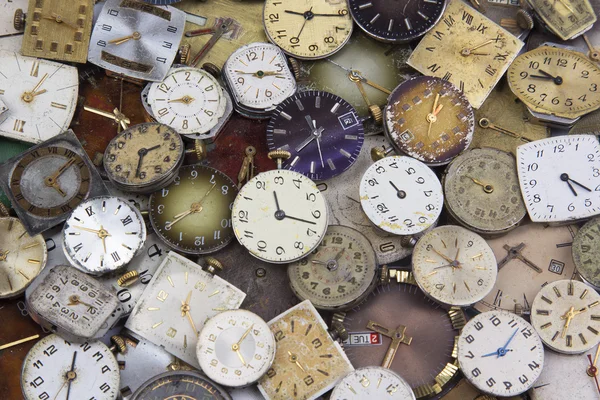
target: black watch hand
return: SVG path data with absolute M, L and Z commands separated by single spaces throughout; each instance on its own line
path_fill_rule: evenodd
M 77 353 L 77 351 L 75 351 L 73 355 L 71 369 L 67 373 L 68 384 L 67 389 L 66 400 L 69 400 L 70 392 L 72 381 L 76 378 L 76 374 L 74 371 Z
M 304 16 L 304 13 L 303 12 L 299 12 L 290 10 L 284 10 L 285 13 L 291 14 Z
M 138 163 L 136 170 L 135 177 L 139 177 L 141 170 L 142 163 L 144 155 L 143 154 L 139 154 L 139 158 Z
M 571 183 L 572 182 L 577 185 L 586 190 L 589 192 L 593 191 L 592 190 L 580 183 L 570 178 L 568 174 L 567 173 L 563 173 L 560 175 L 560 179 L 568 184 L 569 187 L 574 195 L 577 196 L 577 193 Z
M 570 181 L 584 189 L 588 191 L 588 192 L 592 192 L 592 190 L 580 183 L 570 178 L 569 179 Z
M 280 208 L 276 192 L 274 190 L 273 193 L 277 209 L 277 211 L 281 211 L 281 208 Z
M 306 220 L 299 218 L 293 217 L 286 214 L 285 217 L 290 219 L 311 224 L 316 225 L 316 222 Z

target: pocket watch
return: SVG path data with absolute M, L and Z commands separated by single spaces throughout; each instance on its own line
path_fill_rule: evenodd
M 122 132 L 111 140 L 104 154 L 104 165 L 108 178 L 119 188 L 129 192 L 139 192 L 146 193 L 155 191 L 171 183 L 183 161 L 184 151 L 184 144 L 179 134 L 169 126 L 153 123 L 147 123 L 134 126 Z
M 215 252 L 226 246 L 233 238 L 231 211 L 238 191 L 237 187 L 230 178 L 221 172 L 213 168 L 200 165 L 191 165 L 181 167 L 173 183 L 151 195 L 149 207 L 150 222 L 158 236 L 169 246 L 178 251 L 189 254 L 203 254 Z
M 598 247 L 598 242 L 600 238 L 600 218 L 597 217 L 587 222 L 577 233 L 574 238 L 572 248 L 572 256 L 577 272 L 582 279 L 597 290 L 600 288 L 600 280 L 597 263 Z
M 425 75 L 439 77 L 452 83 L 466 96 L 473 108 L 479 108 L 525 44 L 508 31 L 460 0 L 450 0 L 440 21 L 422 39 L 409 58 L 408 64 Z
M 570 40 L 579 36 L 592 28 L 593 24 L 597 21 L 597 17 L 591 4 L 588 0 L 560 1 L 551 3 L 538 0 L 526 0 L 525 4 L 529 8 L 534 10 L 536 15 L 547 29 L 557 36 L 562 40 Z
M 311 254 L 299 261 L 294 262 L 288 266 L 288 274 L 292 290 L 302 300 L 310 300 L 315 308 L 329 311 L 349 309 L 362 302 L 375 287 L 379 278 L 376 259 L 371 243 L 360 232 L 348 227 L 339 225 L 330 225 L 320 245 Z
M 417 77 L 403 82 L 393 91 L 388 100 L 384 115 L 384 127 L 386 135 L 396 150 L 433 166 L 446 164 L 453 158 L 468 148 L 472 139 L 475 121 L 472 107 L 466 97 L 452 84 L 439 78 L 431 77 Z
M 540 338 L 531 325 L 520 317 L 506 311 L 496 310 L 479 314 L 467 322 L 458 339 L 458 359 L 461 370 L 470 383 L 482 391 L 491 395 L 504 397 L 523 393 L 532 387 L 540 375 L 544 366 L 544 348 Z
M 263 14 L 265 30 L 269 40 L 279 47 L 288 54 L 300 59 L 316 59 L 323 58 L 335 53 L 348 41 L 353 29 L 353 22 L 349 14 L 346 1 L 332 2 L 325 0 L 306 0 L 299 4 L 292 5 L 278 1 L 268 0 L 264 4 Z
M 24 152 L 0 164 L 0 185 L 12 204 L 18 216 L 30 235 L 35 235 L 64 221 L 71 211 L 88 197 L 107 195 L 107 190 L 94 166 L 72 130 L 64 133 L 28 149 Z
M 285 54 L 275 45 L 264 43 L 252 43 L 241 47 L 229 56 L 223 68 L 223 77 L 226 84 L 233 95 L 235 109 L 244 116 L 255 118 L 268 118 L 271 111 L 275 109 L 278 104 L 296 92 L 296 81 L 288 65 Z
M 78 399 L 89 398 L 97 400 L 116 400 L 119 392 L 119 366 L 113 354 L 106 345 L 99 341 L 86 341 L 82 343 L 71 343 L 55 334 L 45 337 L 36 343 L 28 353 L 23 363 L 21 377 L 21 386 L 24 398 L 30 400 L 62 398 L 71 399 Z
M 441 398 L 455 385 L 459 372 L 455 356 L 455 339 L 466 321 L 464 313 L 459 309 L 444 310 L 441 306 L 430 299 L 414 284 L 414 279 L 408 269 L 390 269 L 394 282 L 389 283 L 390 275 L 387 282 L 377 287 L 364 302 L 348 312 L 344 321 L 349 337 L 344 343 L 345 351 L 355 368 L 369 367 L 379 365 L 390 370 L 399 375 L 410 385 L 417 399 Z
M 180 44 L 184 29 L 186 14 L 174 7 L 158 7 L 136 0 L 107 0 L 102 9 L 92 32 L 88 57 L 88 61 L 110 71 L 122 74 L 129 77 L 152 81 L 160 81 L 164 79 L 172 64 Z
M 264 261 L 279 264 L 297 261 L 315 249 L 323 239 L 328 223 L 328 209 L 324 198 L 314 182 L 298 172 L 288 170 L 278 169 L 258 174 L 242 187 L 234 202 L 231 216 L 234 232 L 239 242 L 254 256 Z M 270 152 L 271 157 L 289 157 L 289 153 L 282 151 Z M 281 168 L 281 158 L 279 158 L 277 167 Z
M 93 275 L 102 275 L 125 267 L 143 248 L 146 237 L 146 225 L 140 212 L 126 200 L 117 197 L 103 196 L 89 199 L 76 207 L 65 223 L 63 231 L 63 248 L 70 264 L 86 273 Z
M 311 400 L 315 399 L 332 388 L 345 376 L 354 369 L 339 343 L 332 339 L 322 318 L 308 299 L 271 320 L 268 324 L 274 335 L 277 347 L 273 364 L 266 374 L 259 382 L 258 387 L 265 398 L 269 400 L 296 398 L 306 400 Z
M 492 148 L 482 148 L 469 150 L 460 155 L 452 161 L 446 170 L 443 179 L 445 205 L 450 215 L 460 224 L 472 231 L 487 236 L 502 235 L 517 227 L 526 215 L 526 210 L 521 194 L 517 174 L 516 161 L 514 155 Z
M 530 218 L 534 222 L 549 222 L 554 223 L 578 220 L 592 217 L 600 212 L 600 145 L 596 137 L 592 135 L 570 135 L 543 139 L 517 147 L 517 162 L 518 172 L 521 189 Z
M 47 252 L 45 240 L 41 235 L 30 236 L 17 218 L 7 217 L 0 217 L 0 269 L 3 273 L 4 277 L 0 284 L 0 298 L 3 299 L 15 297 L 23 293 L 27 287 L 38 275 L 43 270 L 46 265 L 47 257 Z
M 545 351 L 543 371 L 533 387 L 529 390 L 528 394 L 531 400 L 562 400 L 566 398 L 589 399 L 596 399 L 600 394 L 600 385 L 598 382 L 598 369 L 597 365 L 598 359 L 598 347 L 579 355 L 566 355 L 547 350 Z
M 3 72 L 0 76 L 0 98 L 9 110 L 3 113 L 0 125 L 0 135 L 7 137 L 32 143 L 42 142 L 62 133 L 69 127 L 75 111 L 78 91 L 78 81 L 77 68 L 56 62 L 22 56 L 16 52 L 2 51 L 0 55 L 0 68 Z
M 418 285 L 424 293 L 436 301 L 447 306 L 469 306 L 483 299 L 493 288 L 497 275 L 496 259 L 492 250 L 482 237 L 462 227 L 450 225 L 445 225 L 433 229 L 424 234 L 418 241 L 415 246 L 412 257 L 412 268 L 414 277 Z
M 22 44 L 21 53 L 26 56 L 32 56 L 69 62 L 86 63 L 90 38 L 93 22 L 94 0 L 30 0 L 27 15 L 27 22 Z
M 360 185 L 360 201 L 364 212 L 374 225 L 391 234 L 407 236 L 423 232 L 436 222 L 442 210 L 443 204 L 443 197 L 442 188 L 439 180 L 433 171 L 423 163 L 413 158 L 404 156 L 391 156 L 382 159 L 372 164 L 363 175 Z
M 127 321 L 125 327 L 169 352 L 194 367 L 199 367 L 196 351 L 198 336 L 206 320 L 220 312 L 239 308 L 245 296 L 243 292 L 219 277 L 202 270 L 200 266 L 171 251 L 153 276 Z
M 411 388 L 404 379 L 392 371 L 388 369 L 380 367 L 366 367 L 357 369 L 346 376 L 334 389 L 330 398 L 332 400 L 343 400 L 373 398 L 382 398 L 400 400 L 415 400 L 414 394 Z
M 173 398 L 190 399 L 201 398 L 204 400 L 231 400 L 231 398 L 225 390 L 198 372 L 192 371 L 174 371 L 172 372 L 166 372 L 150 379 L 141 386 L 134 394 L 131 400 L 143 400 L 151 398 L 162 398 L 166 399 Z
M 240 387 L 247 386 L 259 380 L 271 368 L 275 355 L 275 339 L 267 323 L 254 313 L 242 309 L 226 311 L 215 315 L 206 322 L 199 336 L 197 350 L 197 355 L 200 366 L 204 374 L 214 381 L 228 387 Z
M 600 315 L 595 315 L 593 307 L 600 305 L 600 295 L 586 284 L 578 281 L 568 280 L 560 280 L 544 286 L 537 294 L 532 304 L 531 323 L 546 346 L 555 351 L 566 354 L 580 354 L 596 346 L 600 341 Z
M 28 6 L 28 0 L 12 0 L 10 1 L 6 1 L 0 6 L 2 11 L 0 14 L 0 37 L 22 33 L 24 29 L 24 14 Z
M 64 265 L 60 265 L 44 269 L 34 283 L 26 289 L 26 303 L 31 316 L 41 326 L 58 334 L 68 340 L 77 341 L 102 337 L 118 318 L 114 312 L 118 305 L 118 301 L 115 293 L 107 289 L 97 280 L 70 266 Z
M 270 150 L 281 150 L 290 151 L 291 157 L 282 164 L 287 169 L 301 173 L 314 180 L 322 180 L 329 179 L 342 173 L 352 166 L 362 147 L 364 139 L 364 130 L 361 121 L 352 106 L 340 97 L 326 92 L 309 91 L 298 93 L 282 102 L 273 113 L 267 127 L 267 144 Z
M 600 108 L 600 68 L 588 59 L 581 53 L 562 48 L 545 45 L 521 55 L 514 60 L 507 72 L 507 79 L 513 93 L 525 104 L 532 115 L 541 121 L 557 125 L 567 126 L 571 125 L 580 117 L 590 112 Z
M 521 315 L 530 315 L 532 301 L 541 288 L 555 281 L 567 279 L 575 279 L 576 274 L 571 251 L 571 246 L 577 230 L 577 225 L 553 226 L 546 226 L 542 224 L 529 223 L 519 227 L 502 237 L 488 240 L 497 261 L 498 273 L 495 285 L 489 294 L 482 300 L 474 305 L 475 309 L 482 312 L 499 309 L 508 311 Z
M 363 2 L 359 0 L 349 0 L 349 9 L 354 20 L 360 28 L 373 38 L 384 42 L 403 43 L 415 40 L 434 27 L 441 17 L 446 5 L 446 1 L 440 0 L 434 0 L 416 3 L 405 2 L 401 5 L 390 1 L 376 2 Z

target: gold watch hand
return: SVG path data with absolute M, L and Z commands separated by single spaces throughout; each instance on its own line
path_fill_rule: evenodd
M 174 220 L 165 225 L 165 229 L 169 229 L 175 224 L 194 212 L 193 209 L 191 209 L 175 216 Z
M 198 203 L 201 204 L 203 204 L 202 203 L 208 195 L 209 195 L 216 185 L 216 181 L 208 190 L 200 200 Z
M 560 3 L 568 10 L 569 10 L 570 13 L 575 14 L 574 10 L 571 8 L 565 0 L 559 0 Z
M 60 24 L 63 24 L 75 30 L 78 30 L 79 28 L 78 26 L 62 19 L 62 18 L 63 17 L 58 14 L 54 13 L 52 13 L 50 17 L 46 16 L 42 17 L 45 19 L 52 20 Z
M 335 261 L 337 262 L 341 258 L 345 251 L 345 248 L 343 248 L 334 258 Z
M 600 353 L 600 343 L 598 346 L 594 357 L 593 366 L 596 367 L 597 363 Z
M 118 108 L 114 109 L 113 113 L 108 112 L 87 106 L 84 106 L 84 110 L 103 116 L 107 118 L 112 119 L 119 124 L 120 124 L 123 129 L 128 129 L 128 124 L 131 122 L 130 119 L 120 112 Z
M 297 366 L 305 373 L 306 373 L 306 371 L 302 366 L 299 361 L 297 355 L 293 354 L 289 351 L 288 352 L 290 362 L 294 363 Z
M 241 338 L 240 338 L 236 344 L 238 347 L 239 349 L 239 347 L 246 337 L 248 336 L 252 329 L 254 325 L 253 323 L 244 333 Z
M 566 334 L 573 316 L 572 314 L 574 310 L 575 309 L 572 305 L 565 315 L 561 316 L 561 319 L 566 319 L 561 335 L 561 338 L 564 338 Z
M 361 81 L 370 86 L 387 94 L 391 94 L 391 91 L 372 81 L 363 76 L 361 72 L 356 70 L 350 70 L 349 72 L 349 76 L 350 80 L 355 81 Z
M 438 107 L 438 103 L 440 96 L 438 92 L 435 97 L 431 113 L 427 114 L 426 119 L 428 123 L 429 123 L 427 136 L 429 137 L 433 123 L 437 121 L 436 111 Z
M 506 135 L 520 140 L 524 142 L 531 142 L 531 140 L 520 135 L 512 131 L 494 124 L 487 118 L 481 118 L 478 122 L 479 126 L 484 129 L 491 129 Z
M 185 313 L 190 323 L 190 324 L 196 335 L 198 335 L 198 331 L 195 325 L 191 315 L 189 311 L 185 311 L 187 312 Z
M 169 100 L 168 99 L 168 103 L 179 103 L 190 104 L 195 100 L 193 97 L 186 95 L 182 97 L 177 99 Z
M 110 44 L 114 44 L 119 45 L 124 43 L 132 39 L 137 40 L 141 39 L 141 35 L 139 32 L 135 31 L 130 35 L 119 38 L 114 39 L 109 41 Z
M 434 248 L 432 246 L 432 249 L 437 255 L 441 257 L 445 260 L 450 263 L 452 263 L 455 261 L 451 259 L 443 254 L 439 252 Z
M 493 42 L 494 42 L 495 39 L 490 39 L 471 48 L 463 48 L 460 53 L 464 56 L 468 56 L 474 54 L 473 51 L 480 48 L 485 46 Z
M 100 236 L 100 230 L 96 230 L 84 227 L 77 226 L 73 225 L 72 227 L 86 231 L 94 233 Z
M 600 61 L 600 50 L 593 47 L 589 39 L 586 34 L 583 34 L 582 37 L 586 44 L 589 49 L 589 57 L 592 61 L 596 61 L 596 62 Z
M 32 94 L 34 94 L 39 88 L 44 83 L 48 76 L 48 73 L 45 73 L 45 74 L 38 83 L 30 92 Z
M 235 349 L 235 351 L 238 356 L 238 357 L 244 366 L 246 366 L 246 363 L 240 351 L 239 350 L 238 348 L 236 351 Z
M 493 186 L 489 184 L 486 184 L 472 177 L 468 176 L 465 176 L 470 179 L 476 184 L 482 187 L 485 193 L 492 193 L 494 190 Z

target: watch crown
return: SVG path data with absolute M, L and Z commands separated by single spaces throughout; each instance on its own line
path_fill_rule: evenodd
M 194 149 L 198 160 L 203 160 L 206 156 L 206 145 L 203 140 L 197 139 L 196 139 L 194 143 Z
M 125 341 L 121 336 L 115 335 L 110 338 L 112 345 L 110 349 L 112 353 L 113 352 L 124 353 L 127 351 L 127 346 Z
M 281 150 L 275 150 L 268 153 L 268 158 L 272 160 L 274 159 L 277 160 L 277 169 L 281 169 L 283 160 L 287 160 L 291 157 L 291 153 L 289 151 Z
M 219 79 L 221 76 L 221 69 L 216 66 L 215 64 L 209 63 L 205 63 L 202 65 L 202 69 L 204 70 L 214 77 L 214 78 Z
M 210 257 L 205 257 L 205 260 L 204 260 L 207 265 L 206 270 L 213 275 L 217 274 L 223 270 L 223 266 L 221 262 L 214 258 L 209 256 Z
M 187 43 L 180 46 L 178 52 L 179 61 L 181 64 L 188 65 L 191 48 L 191 44 Z
M 0 203 L 0 217 L 8 217 L 9 215 L 9 211 L 7 207 L 1 202 Z
M 529 12 L 523 9 L 519 9 L 516 14 L 516 19 L 517 23 L 520 28 L 525 30 L 529 30 L 533 29 L 534 25 L 534 21 L 533 18 Z
M 385 145 L 381 147 L 375 147 L 371 149 L 371 157 L 373 161 L 377 161 L 383 159 L 393 151 L 393 148 L 391 147 L 387 149 L 385 149 Z
M 297 59 L 290 57 L 288 57 L 289 64 L 292 72 L 296 80 L 300 80 L 300 63 Z
M 390 283 L 390 278 L 389 269 L 387 265 L 382 265 L 379 272 L 379 284 L 381 285 Z
M 14 29 L 20 31 L 24 30 L 25 24 L 25 17 L 26 17 L 22 9 L 18 8 L 15 12 L 13 22 Z
M 120 287 L 126 287 L 130 286 L 136 282 L 139 278 L 139 274 L 138 271 L 132 270 L 134 271 L 129 271 L 118 278 L 117 283 Z
M 334 340 L 338 340 L 342 342 L 343 342 L 348 339 L 349 335 L 345 327 L 342 323 L 334 322 L 333 321 L 332 326 L 332 327 L 329 331 L 330 336 Z
M 413 248 L 415 245 L 417 241 L 417 240 L 415 237 L 411 236 L 402 236 L 401 239 L 401 246 L 405 248 Z
M 369 108 L 369 112 L 374 121 L 377 125 L 381 125 L 383 120 L 382 116 L 383 116 L 381 108 L 377 105 L 370 105 Z

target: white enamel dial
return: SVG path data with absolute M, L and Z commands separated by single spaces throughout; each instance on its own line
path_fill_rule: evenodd
M 239 104 L 255 109 L 264 110 L 271 110 L 296 91 L 296 84 L 295 79 L 287 64 L 286 57 L 279 47 L 266 43 L 253 43 L 237 49 L 228 59 L 224 67 L 223 72 L 234 97 Z
M 512 313 L 500 309 L 479 314 L 468 322 L 462 330 L 458 342 L 458 360 L 461 370 L 470 383 L 483 392 L 492 395 L 506 397 L 521 394 L 533 386 L 540 375 L 544 366 L 544 348 L 540 338 L 531 325 L 522 318 Z
M 443 194 L 441 184 L 434 172 L 425 164 L 413 158 L 405 156 L 390 156 L 373 163 L 365 173 L 360 183 L 360 198 L 363 210 L 372 223 L 387 232 L 398 235 L 411 235 L 424 231 L 436 222 L 442 210 L 443 202 Z
M 21 378 L 21 386 L 25 400 L 54 399 L 79 399 L 112 400 L 117 399 L 119 392 L 120 369 L 115 357 L 106 345 L 99 341 L 88 341 L 81 343 L 70 343 L 54 333 L 45 337 L 35 344 L 28 353 L 23 363 Z
M 2 0 L 0 3 L 0 10 L 2 10 L 0 13 L 0 37 L 7 35 L 11 35 L 24 32 L 21 30 L 16 30 L 14 27 L 14 21 L 15 13 L 17 9 L 21 9 L 23 13 L 26 13 L 28 9 L 28 0 Z
M 2 116 L 3 120 L 0 124 L 0 135 L 32 143 L 39 143 L 59 134 L 68 128 L 75 111 L 79 84 L 78 79 L 77 68 L 60 63 L 31 57 L 24 57 L 15 52 L 0 51 L 0 98 L 5 104 L 8 109 Z
M 230 387 L 242 387 L 258 381 L 268 370 L 272 365 L 275 355 L 275 339 L 267 323 L 257 315 L 247 310 L 230 310 L 218 314 L 207 321 L 199 336 L 197 350 L 197 355 L 200 366 L 204 374 L 217 383 Z
M 445 225 L 433 229 L 423 235 L 415 245 L 412 257 L 413 274 L 418 285 L 424 292 L 435 300 L 443 304 L 453 306 L 468 306 L 484 298 L 491 290 L 495 283 L 497 275 L 496 259 L 491 248 L 481 236 L 462 227 L 451 225 Z
M 558 352 L 568 354 L 578 354 L 589 350 L 600 342 L 600 301 L 600 295 L 591 287 L 582 282 L 570 280 L 561 280 L 545 285 L 539 292 L 532 303 L 531 322 L 546 346 Z
M 129 329 L 155 344 L 159 345 L 172 354 L 193 366 L 199 367 L 196 351 L 198 334 L 202 329 L 206 320 L 220 312 L 238 308 L 246 296 L 243 292 L 221 278 L 203 270 L 200 266 L 171 251 L 159 267 L 134 308 L 125 326 Z
M 521 145 L 517 149 L 517 165 L 520 184 L 527 210 L 532 221 L 537 222 L 557 222 L 582 219 L 591 217 L 600 213 L 600 145 L 597 138 L 592 135 L 568 135 L 548 138 Z
M 290 170 L 273 170 L 257 175 L 242 187 L 235 200 L 232 210 L 232 224 L 237 239 L 254 256 L 266 262 L 279 263 L 293 262 L 305 256 L 317 247 L 323 239 L 328 223 L 328 212 L 325 200 L 314 182 L 301 174 Z
M 117 270 L 127 265 L 143 247 L 146 237 L 146 227 L 140 212 L 126 200 L 116 197 L 103 196 L 90 199 L 77 206 L 65 223 L 63 233 L 63 247 L 68 260 L 76 267 L 89 274 L 98 275 Z
M 358 400 L 371 398 L 376 399 L 403 400 L 414 400 L 415 396 L 410 386 L 404 379 L 390 369 L 379 367 L 365 367 L 356 370 L 347 375 L 334 389 L 329 400 Z
M 171 69 L 163 81 L 152 83 L 148 93 L 148 98 L 154 118 L 159 122 L 171 127 L 181 134 L 205 133 L 211 130 L 225 113 L 227 100 L 223 93 L 223 89 L 217 80 L 204 70 L 190 67 L 180 67 Z

